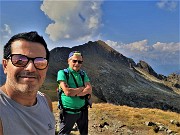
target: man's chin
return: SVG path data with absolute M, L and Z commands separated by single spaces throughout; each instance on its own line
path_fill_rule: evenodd
M 79 68 L 74 67 L 73 70 L 78 71 L 81 69 Z
M 39 88 L 39 85 L 28 84 L 26 83 L 27 84 L 22 84 L 18 86 L 20 91 L 24 93 L 35 92 L 37 92 Z

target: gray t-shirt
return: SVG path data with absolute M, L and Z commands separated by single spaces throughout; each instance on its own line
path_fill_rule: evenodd
M 9 98 L 4 92 L 0 90 L 0 118 L 2 122 L 3 130 L 4 135 L 55 135 L 55 121 L 53 113 L 50 111 L 47 100 L 46 99 L 42 93 L 40 92 L 37 93 L 37 104 L 31 107 L 27 107 L 20 104 Z

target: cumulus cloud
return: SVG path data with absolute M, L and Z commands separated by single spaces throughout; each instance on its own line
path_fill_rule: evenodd
M 8 24 L 4 24 L 3 28 L 1 28 L 1 35 L 2 37 L 0 38 L 9 38 L 9 37 L 12 33 L 10 26 Z
M 152 45 L 148 45 L 148 40 L 144 40 L 127 44 L 120 43 L 108 40 L 107 39 L 106 43 L 124 55 L 128 57 L 132 58 L 137 62 L 140 60 L 144 60 L 147 62 L 161 65 L 170 64 L 176 64 L 179 62 L 180 48 L 180 43 L 173 43 L 175 42 L 168 43 L 164 43 L 158 42 Z
M 0 61 L 2 59 L 3 55 L 3 48 L 4 44 L 3 46 L 4 43 L 2 42 L 10 38 L 12 34 L 12 32 L 10 26 L 8 24 L 4 24 L 4 26 L 3 24 L 1 28 L 0 41 Z
M 158 4 L 156 4 L 158 8 L 162 9 L 166 9 L 167 10 L 172 11 L 176 9 L 178 5 L 178 1 L 172 0 L 162 0 L 158 2 L 156 3 Z
M 144 40 L 140 41 L 128 44 L 122 47 L 125 49 L 130 50 L 133 52 L 140 52 L 138 51 L 142 52 L 144 51 L 147 52 L 150 48 L 151 47 L 147 46 L 147 42 L 149 42 L 147 40 Z
M 62 39 L 81 40 L 85 40 L 83 41 L 89 40 L 98 33 L 98 30 L 101 25 L 101 7 L 102 1 L 93 1 L 95 0 L 89 1 L 54 1 L 44 0 L 42 6 L 41 4 L 41 9 L 52 21 L 52 23 L 48 25 L 46 29 L 46 33 L 48 34 L 50 39 L 53 41 L 57 41 Z

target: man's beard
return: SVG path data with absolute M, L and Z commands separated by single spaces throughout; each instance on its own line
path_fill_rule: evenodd
M 36 94 L 40 87 L 40 85 L 35 85 L 24 83 L 18 83 L 16 78 L 16 81 L 13 80 L 13 78 L 10 82 L 9 80 L 9 84 L 12 89 L 16 94 L 30 95 L 34 94 L 32 95 Z

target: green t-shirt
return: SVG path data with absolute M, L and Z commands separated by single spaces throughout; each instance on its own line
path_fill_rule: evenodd
M 81 99 L 80 97 L 76 96 L 66 96 L 63 92 L 61 95 L 62 104 L 64 108 L 79 109 L 85 105 L 85 99 Z M 71 74 L 69 72 L 68 75 L 69 75 L 68 82 L 67 81 L 65 73 L 64 75 L 64 70 L 59 70 L 57 76 L 57 81 L 60 82 L 58 81 L 63 81 L 67 83 L 70 88 L 76 88 L 76 85 L 73 78 Z M 70 72 L 73 74 L 79 87 L 82 87 L 83 86 L 83 82 L 80 74 L 80 70 L 79 72 L 74 71 L 73 69 L 69 67 L 68 70 Z M 84 82 L 88 82 L 90 81 L 86 73 L 84 71 Z

